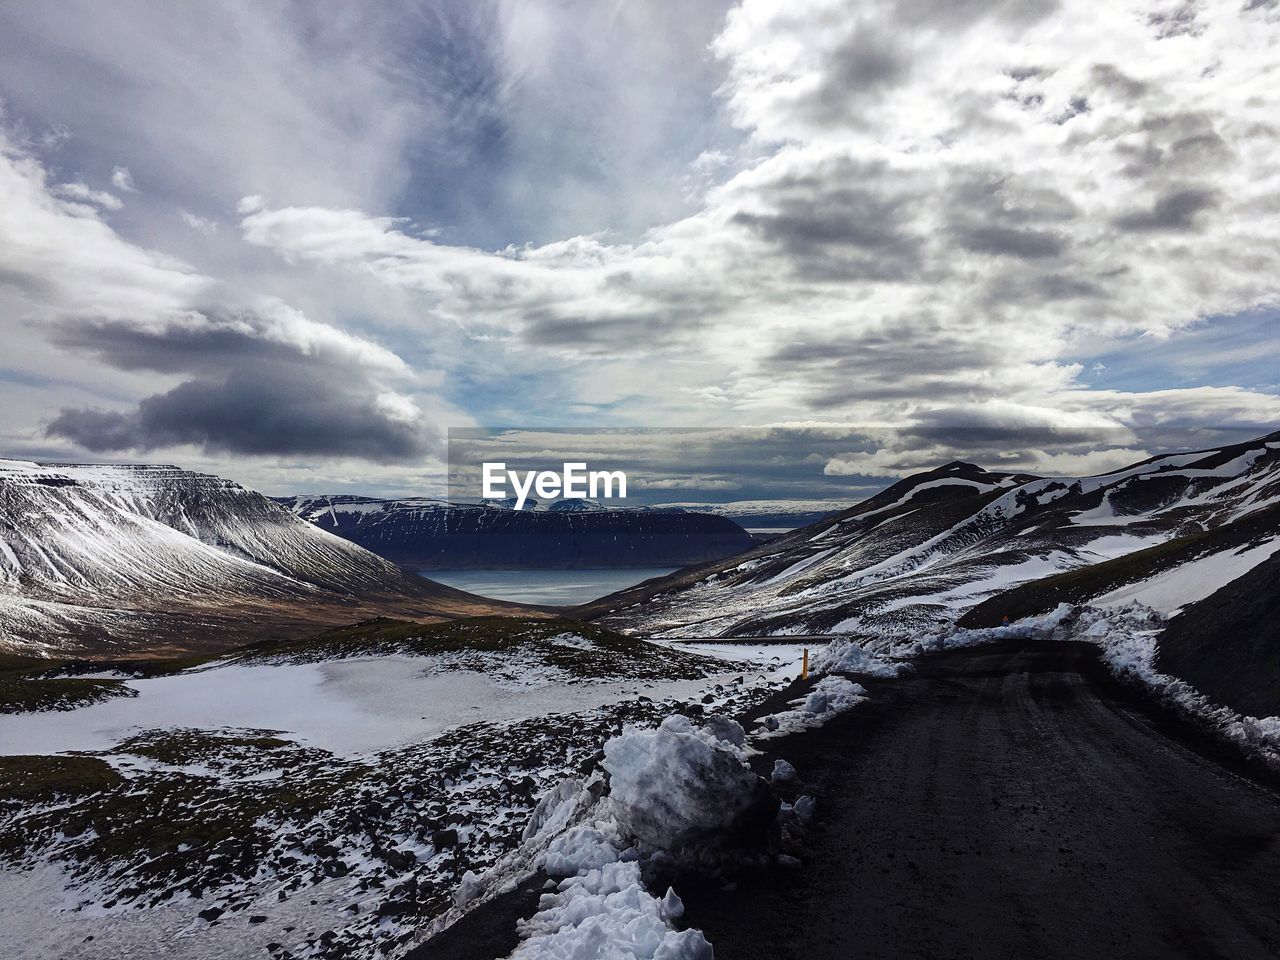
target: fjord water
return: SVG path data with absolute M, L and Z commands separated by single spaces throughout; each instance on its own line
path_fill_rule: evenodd
M 539 605 L 570 606 L 590 601 L 654 577 L 664 576 L 676 569 L 671 567 L 651 568 L 628 567 L 622 568 L 560 570 L 421 570 L 420 574 L 435 581 L 488 598 Z

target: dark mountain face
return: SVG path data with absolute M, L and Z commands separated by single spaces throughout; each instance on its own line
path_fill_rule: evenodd
M 408 569 L 482 568 L 567 568 L 638 566 L 681 566 L 717 559 L 748 549 L 755 542 L 747 532 L 726 518 L 696 513 L 637 510 L 607 510 L 582 506 L 517 511 L 490 505 L 452 504 L 437 500 L 392 500 L 336 496 L 280 499 L 285 508 L 326 530 L 362 546 Z
M 1159 638 L 1156 666 L 1162 672 L 1184 679 L 1215 702 L 1224 704 L 1245 715 L 1259 717 L 1280 716 L 1280 604 L 1280 553 L 1275 554 L 1202 600 L 1192 604 L 1171 620 Z
M 1100 476 L 1075 478 L 992 473 L 962 461 L 910 477 L 838 515 L 726 560 L 675 574 L 588 605 L 578 612 L 615 625 L 677 636 L 800 634 L 905 635 L 958 622 L 977 626 L 1052 609 L 1057 602 L 1165 602 L 1164 576 L 1176 567 L 1201 585 L 1183 590 L 1189 602 L 1200 599 L 1213 570 L 1244 568 L 1261 561 L 1280 544 L 1280 514 L 1270 508 L 1280 502 L 1280 437 L 1279 433 L 1246 444 L 1157 458 Z
M 47 652 L 123 653 L 167 647 L 214 649 L 265 637 L 314 630 L 317 624 L 347 623 L 384 613 L 435 619 L 491 611 L 500 606 L 408 574 L 382 558 L 299 519 L 268 498 L 223 479 L 166 466 L 77 465 L 0 461 L 0 647 Z

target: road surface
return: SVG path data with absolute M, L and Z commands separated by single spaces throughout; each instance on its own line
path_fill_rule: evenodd
M 874 700 L 816 731 L 776 741 L 760 766 L 781 755 L 794 763 L 820 807 L 800 868 L 744 879 L 733 889 L 683 887 L 689 925 L 703 929 L 721 960 L 847 960 L 851 958 L 1062 958 L 1280 957 L 1280 796 L 1220 763 L 1137 696 L 1109 682 L 1092 646 L 1022 642 L 947 653 L 923 660 L 909 679 L 867 683 Z

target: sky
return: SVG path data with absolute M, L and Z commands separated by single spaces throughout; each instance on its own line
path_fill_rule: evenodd
M 540 1 L 383 4 L 92 2 L 0 5 L 0 456 L 29 459 L 167 462 L 219 474 L 270 493 L 441 494 L 448 429 L 485 426 L 775 429 L 790 439 L 693 471 L 669 499 L 734 499 L 724 479 L 783 459 L 794 467 L 777 495 L 797 496 L 807 475 L 822 498 L 960 458 L 1000 469 L 1079 474 L 1107 470 L 1157 452 L 1246 439 L 1280 427 L 1280 2 L 1048 0 L 796 0 L 786 3 Z

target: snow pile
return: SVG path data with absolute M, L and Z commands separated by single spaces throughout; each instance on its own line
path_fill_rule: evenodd
M 770 778 L 770 781 L 774 783 L 792 783 L 798 781 L 798 774 L 794 766 L 785 759 L 776 759 Z
M 683 914 L 683 904 L 670 887 L 662 898 L 653 897 L 643 886 L 640 864 L 635 860 L 615 859 L 559 882 L 555 892 L 542 895 L 537 913 L 519 925 L 523 941 L 511 955 L 511 960 L 588 960 L 595 957 L 616 960 L 712 960 L 713 950 L 701 931 L 694 930 L 676 931 L 671 923 Z M 600 854 L 618 853 L 610 844 L 602 844 Z
M 610 796 L 614 813 L 623 829 L 647 851 L 678 852 L 692 843 L 729 839 L 754 822 L 768 806 L 768 789 L 746 763 L 745 732 L 736 722 L 715 716 L 700 729 L 684 716 L 674 714 L 653 730 L 629 730 L 605 744 L 603 766 L 610 776 Z
M 848 710 L 867 699 L 865 687 L 841 677 L 827 676 L 818 681 L 806 696 L 791 702 L 793 709 L 762 717 L 760 723 L 762 728 L 752 734 L 758 738 L 779 737 L 821 726 L 833 717 Z
M 819 674 L 832 673 L 855 673 L 884 678 L 893 678 L 912 669 L 907 664 L 891 662 L 868 650 L 856 641 L 844 639 L 834 639 L 830 644 L 815 653 L 811 665 L 812 671 Z
M 1074 615 L 1077 608 L 1064 602 L 1048 614 L 1026 618 L 1012 623 L 990 628 L 960 628 L 952 624 L 916 639 L 895 646 L 891 652 L 896 656 L 916 656 L 926 653 L 971 646 L 1006 639 L 1062 639 L 1064 635 L 1064 623 Z
M 725 843 L 769 823 L 777 805 L 766 785 L 746 764 L 745 731 L 733 721 L 713 716 L 700 728 L 686 717 L 674 714 L 654 729 L 629 729 L 605 743 L 603 766 L 609 777 L 609 794 L 602 797 L 603 780 L 563 783 L 544 796 L 525 831 L 525 843 L 543 847 L 535 861 L 551 876 L 561 878 L 554 891 L 542 895 L 537 913 L 520 925 L 522 940 L 511 960 L 610 958 L 614 960 L 712 960 L 712 947 L 698 930 L 677 931 L 672 923 L 683 914 L 683 905 L 671 888 L 660 898 L 647 890 L 642 873 L 647 863 L 700 860 L 720 854 Z

